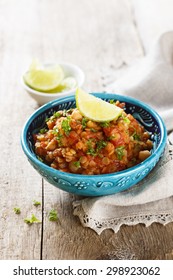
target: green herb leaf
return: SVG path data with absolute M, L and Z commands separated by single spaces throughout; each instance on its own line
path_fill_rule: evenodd
M 85 129 L 86 128 L 87 120 L 88 122 L 87 118 L 83 117 L 82 120 L 81 124 L 82 122 L 82 128 Z
M 111 104 L 115 104 L 116 103 L 115 100 L 112 99 L 108 102 Z
M 49 221 L 57 221 L 58 219 L 57 211 L 54 209 L 52 209 L 49 213 Z
M 100 122 L 100 126 L 104 128 L 107 127 L 111 126 L 110 125 L 110 122 L 108 121 L 104 121 L 106 122 Z
M 136 132 L 132 135 L 134 140 L 140 141 L 140 139 L 141 139 L 139 135 L 138 135 Z
M 127 116 L 123 115 L 121 115 L 121 117 L 125 123 L 129 124 L 131 122 Z
M 118 160 L 122 160 L 122 159 L 124 155 L 124 148 L 125 150 L 124 146 L 121 146 L 115 149 Z
M 14 207 L 16 208 L 13 208 L 14 213 L 16 214 L 20 214 L 21 212 L 20 208 L 18 207 Z
M 45 120 L 46 124 L 48 121 L 54 122 L 53 121 L 63 115 L 62 114 L 62 113 L 58 111 L 56 111 L 56 113 L 55 111 L 51 117 L 47 117 Z
M 58 142 L 59 146 L 62 146 L 62 139 L 63 135 L 60 133 L 58 133 L 56 137 L 56 139 Z
M 57 135 L 58 135 L 59 131 L 57 127 L 54 127 L 52 131 L 52 134 Z
M 97 142 L 97 146 L 96 150 L 98 151 L 103 148 L 106 147 L 107 143 L 106 141 L 102 140 L 101 140 Z
M 109 141 L 115 138 L 115 136 L 113 135 L 109 136 L 107 138 L 108 142 Z
M 74 165 L 79 168 L 81 167 L 80 161 L 76 161 L 75 163 L 74 161 Z
M 48 131 L 47 128 L 43 128 L 41 129 L 40 129 L 39 133 L 42 134 L 44 134 Z
M 87 148 L 88 146 L 87 154 L 89 154 L 93 156 L 97 156 L 95 155 L 97 154 L 95 149 L 93 148 L 92 144 L 93 140 L 91 139 L 90 138 L 87 142 Z
M 37 223 L 41 223 L 41 221 L 37 218 L 36 217 L 33 213 L 31 217 L 32 218 L 25 218 L 24 221 L 25 223 L 30 224 Z
M 37 206 L 41 205 L 41 202 L 34 200 L 33 201 L 33 205 L 37 207 Z
M 61 113 L 57 111 L 58 112 L 54 112 L 52 117 L 54 118 L 52 119 L 59 118 L 62 114 Z
M 93 128 L 90 128 L 90 131 L 96 133 L 94 132 L 98 132 L 99 131 Z
M 70 122 L 71 118 L 68 116 L 69 117 L 65 117 L 67 118 L 63 120 L 62 123 L 62 128 L 64 131 L 66 135 L 70 135 L 69 134 L 71 130 Z

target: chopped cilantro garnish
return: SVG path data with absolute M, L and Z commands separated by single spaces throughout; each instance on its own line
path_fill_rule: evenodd
M 59 132 L 57 127 L 54 127 L 52 131 L 52 132 L 54 135 L 58 135 Z
M 58 219 L 57 211 L 54 209 L 52 209 L 49 213 L 49 221 L 57 221 Z
M 33 213 L 31 217 L 32 218 L 25 218 L 24 221 L 25 223 L 30 224 L 37 223 L 41 223 L 41 221 L 37 218 L 36 217 Z
M 14 207 L 16 208 L 13 208 L 14 213 L 16 214 L 20 214 L 21 212 L 20 208 L 18 207 Z
M 82 122 L 82 128 L 85 129 L 86 127 L 87 122 L 88 120 L 84 117 L 83 116 L 82 120 L 81 124 Z
M 52 116 L 48 118 L 48 116 L 45 120 L 45 122 L 51 121 L 52 122 L 57 118 L 59 118 L 62 114 L 63 113 L 56 111 L 58 112 L 54 112 Z
M 79 168 L 80 167 L 81 167 L 80 161 L 76 161 L 75 163 L 74 161 L 74 165 Z
M 92 139 L 90 139 L 87 141 L 88 151 L 87 149 L 87 154 L 89 154 L 93 156 L 96 156 L 96 150 L 93 148 L 92 143 Z
M 124 155 L 124 146 L 120 146 L 115 149 L 118 160 L 122 160 L 122 159 Z
M 104 121 L 106 122 L 102 122 L 101 121 L 100 126 L 104 128 L 106 127 L 109 127 L 110 123 L 109 121 Z
M 98 141 L 96 144 L 96 148 L 93 148 L 92 141 L 94 140 L 90 139 L 87 141 L 88 151 L 87 149 L 87 154 L 89 154 L 93 156 L 96 156 L 100 150 L 106 146 L 107 144 L 107 142 L 103 140 Z
M 140 141 L 140 137 L 136 132 L 132 135 L 134 140 Z
M 90 131 L 93 132 L 97 132 L 99 131 L 93 128 L 90 128 Z
M 62 145 L 61 141 L 63 136 L 59 131 L 57 127 L 55 127 L 52 131 L 52 133 L 56 136 L 56 140 L 57 140 L 60 147 Z
M 65 117 L 67 118 L 63 120 L 62 123 L 62 128 L 64 131 L 66 135 L 70 135 L 69 134 L 71 130 L 70 122 L 71 118 L 68 116 L 69 117 Z
M 58 142 L 59 146 L 63 145 L 62 144 L 62 139 L 63 135 L 60 133 L 58 133 L 56 137 L 56 139 Z
M 37 206 L 41 205 L 41 202 L 34 200 L 33 201 L 33 205 L 37 207 Z
M 58 112 L 54 112 L 53 115 L 53 119 L 58 118 L 61 116 L 61 113 L 57 111 Z
M 94 148 L 90 147 L 91 148 L 88 148 L 87 154 L 89 154 L 93 156 L 96 156 L 96 152 Z
M 45 128 L 41 128 L 43 129 L 40 129 L 39 133 L 42 134 L 46 133 L 48 130 Z
M 46 123 L 51 119 L 49 117 L 46 117 L 45 121 Z
M 67 115 L 67 110 L 65 108 L 62 113 L 63 117 L 66 117 Z
M 125 123 L 129 124 L 130 122 L 129 118 L 127 116 L 123 115 L 119 116 L 122 118 Z
M 115 104 L 116 103 L 115 100 L 112 99 L 108 102 L 111 104 Z
M 97 142 L 97 146 L 96 150 L 98 151 L 103 148 L 106 147 L 107 143 L 106 141 L 102 140 L 101 140 Z
M 108 142 L 109 141 L 115 138 L 115 136 L 113 135 L 109 136 L 107 138 Z

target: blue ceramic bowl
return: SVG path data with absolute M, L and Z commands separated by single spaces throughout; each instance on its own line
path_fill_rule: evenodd
M 53 114 L 54 111 L 71 108 L 76 106 L 75 101 L 75 97 L 71 96 L 53 101 L 50 102 L 41 107 L 31 115 L 24 126 L 22 133 L 21 142 L 23 150 L 31 164 L 43 178 L 53 185 L 65 191 L 79 195 L 86 196 L 100 196 L 113 194 L 125 190 L 129 188 L 141 180 L 152 170 L 159 160 L 163 153 L 166 144 L 167 134 L 165 126 L 161 118 L 152 108 L 138 100 L 125 96 L 115 94 L 101 93 L 95 93 L 94 95 L 107 101 L 112 99 L 127 103 L 126 105 L 125 111 L 133 115 L 145 128 L 151 135 L 151 138 L 154 143 L 151 156 L 141 163 L 131 168 L 118 172 L 109 174 L 97 175 L 84 175 L 62 172 L 52 168 L 38 160 L 34 152 L 33 134 L 39 131 L 45 124 L 45 119 Z

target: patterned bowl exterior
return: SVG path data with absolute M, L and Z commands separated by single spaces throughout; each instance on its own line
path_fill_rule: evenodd
M 113 194 L 127 189 L 134 185 L 141 180 L 152 170 L 159 160 L 163 153 L 166 144 L 167 134 L 165 126 L 161 118 L 152 108 L 140 101 L 126 96 L 109 93 L 94 93 L 94 95 L 107 101 L 112 99 L 127 103 L 126 104 L 125 111 L 133 115 L 145 128 L 151 135 L 151 138 L 154 143 L 151 156 L 141 163 L 131 168 L 119 172 L 101 175 L 82 175 L 63 172 L 52 168 L 38 160 L 34 152 L 33 138 L 32 135 L 44 127 L 46 118 L 51 116 L 56 110 L 68 109 L 76 106 L 74 96 L 63 98 L 50 102 L 41 107 L 30 116 L 23 128 L 21 139 L 22 148 L 28 159 L 31 164 L 43 178 L 53 185 L 65 191 L 79 195 L 86 196 L 100 196 Z

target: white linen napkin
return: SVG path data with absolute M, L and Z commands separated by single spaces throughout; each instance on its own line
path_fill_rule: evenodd
M 122 224 L 130 225 L 134 225 L 139 223 L 143 223 L 147 226 L 154 222 L 165 224 L 173 220 L 173 146 L 168 143 L 165 153 L 161 160 L 150 174 L 143 180 L 128 190 L 117 194 L 108 196 L 82 199 L 73 203 L 74 215 L 78 216 L 83 226 L 92 228 L 99 234 L 105 229 L 112 228 L 116 233 Z M 171 31 L 161 35 L 148 54 L 136 64 L 128 69 L 122 78 L 114 82 L 107 87 L 107 91 L 131 96 L 143 101 L 150 105 L 161 115 L 165 122 L 168 131 L 173 130 L 173 32 Z

